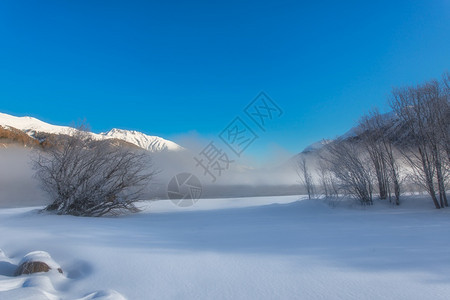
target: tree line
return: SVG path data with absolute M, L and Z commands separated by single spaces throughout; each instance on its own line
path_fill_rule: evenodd
M 388 100 L 392 113 L 382 115 L 376 108 L 360 118 L 355 135 L 347 138 L 339 138 L 325 145 L 320 152 L 319 162 L 313 167 L 307 164 L 305 157 L 300 158 L 297 163 L 298 174 L 310 198 L 315 194 L 322 194 L 326 197 L 335 197 L 345 195 L 356 198 L 364 205 L 371 205 L 375 196 L 381 199 L 388 199 L 397 205 L 401 204 L 401 194 L 407 191 L 406 182 L 412 183 L 428 193 L 437 209 L 448 207 L 447 190 L 450 174 L 450 73 L 445 72 L 440 80 L 432 80 L 413 86 L 399 87 L 393 88 Z

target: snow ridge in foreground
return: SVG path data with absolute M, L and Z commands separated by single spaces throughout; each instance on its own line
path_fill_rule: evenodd
M 22 258 L 16 266 L 15 260 L 10 258 L 0 248 L 0 299 L 8 299 L 59 300 L 64 294 L 65 286 L 71 286 L 71 279 L 55 270 L 61 268 L 46 251 L 34 251 L 29 253 Z M 47 264 L 51 269 L 50 271 L 18 276 L 13 275 L 14 270 L 23 263 L 30 262 L 36 262 L 38 261 Z M 113 290 L 101 290 L 89 294 L 83 297 L 74 300 L 127 300 L 121 294 Z M 70 299 L 74 299 L 72 296 Z

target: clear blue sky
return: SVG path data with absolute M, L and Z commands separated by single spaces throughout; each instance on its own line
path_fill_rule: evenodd
M 96 132 L 109 130 L 113 127 L 138 130 L 177 141 L 185 133 L 194 132 L 207 138 L 217 135 L 263 89 L 285 110 L 283 117 L 272 123 L 248 151 L 262 158 L 281 148 L 295 154 L 314 141 L 342 134 L 350 128 L 362 113 L 375 106 L 386 112 L 385 100 L 392 86 L 415 83 L 438 76 L 450 67 L 450 0 L 421 1 L 158 1 L 36 1 L 2 0 L 0 6 L 0 111 L 16 115 L 30 115 L 55 124 L 68 125 L 77 120 L 85 118 Z

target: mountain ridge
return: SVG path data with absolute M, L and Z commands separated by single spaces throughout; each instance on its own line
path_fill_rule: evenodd
M 41 143 L 43 142 L 42 137 L 42 133 L 49 135 L 74 135 L 78 130 L 78 129 L 66 126 L 62 126 L 50 124 L 30 116 L 18 117 L 0 112 L 0 127 L 2 127 L 3 134 L 0 138 L 7 139 L 13 139 L 18 136 L 16 130 L 18 130 L 26 134 L 31 138 L 35 139 Z M 89 132 L 89 136 L 93 139 L 98 140 L 120 140 L 151 152 L 178 151 L 184 150 L 184 148 L 173 142 L 157 136 L 151 136 L 141 132 L 133 130 L 134 131 L 114 128 L 109 131 L 104 133 L 97 133 Z M 7 133 L 7 131 L 13 132 L 16 134 Z M 19 143 L 25 138 L 21 137 Z

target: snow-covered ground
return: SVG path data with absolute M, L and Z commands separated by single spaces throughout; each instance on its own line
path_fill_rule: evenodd
M 169 200 L 148 204 L 143 213 L 117 218 L 84 218 L 38 214 L 35 208 L 0 209 L 0 216 L 0 256 L 0 299 L 124 299 L 188 299 L 450 299 L 450 210 L 435 210 L 428 199 L 410 197 L 399 208 L 378 201 L 374 207 L 364 208 L 344 202 L 334 208 L 319 200 L 299 200 L 303 197 L 286 197 L 200 200 L 194 207 L 186 209 L 176 207 Z M 51 272 L 13 277 L 15 267 L 27 253 L 36 250 L 47 251 L 65 273 Z

